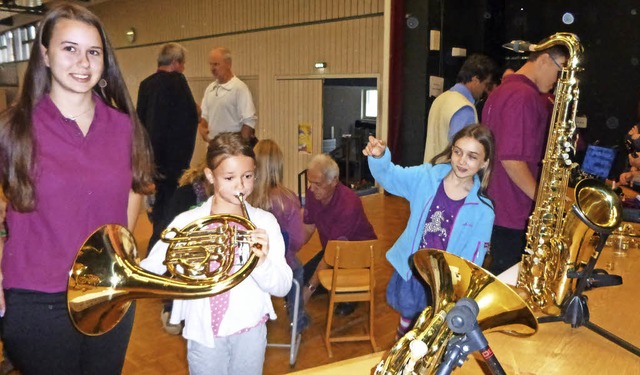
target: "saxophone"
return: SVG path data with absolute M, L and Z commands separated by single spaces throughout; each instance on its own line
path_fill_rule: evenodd
M 575 120 L 579 94 L 577 74 L 583 49 L 576 35 L 569 33 L 557 33 L 530 47 L 531 51 L 541 51 L 556 45 L 562 45 L 568 49 L 569 55 L 566 66 L 562 70 L 555 91 L 555 100 L 534 210 L 530 217 L 526 235 L 526 245 L 516 286 L 526 291 L 529 307 L 538 308 L 548 315 L 559 315 L 565 298 L 575 284 L 567 275 L 578 268 L 590 257 L 588 243 L 591 235 L 613 229 L 621 223 L 621 211 L 619 198 L 605 185 L 594 180 L 583 180 L 575 186 L 575 203 L 568 213 L 566 202 L 567 187 L 571 171 L 577 165 L 571 161 L 570 156 L 575 150 L 576 139 L 575 135 L 576 127 Z

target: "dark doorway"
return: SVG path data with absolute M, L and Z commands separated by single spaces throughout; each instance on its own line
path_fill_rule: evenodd
M 368 140 L 369 135 L 376 135 L 378 101 L 377 78 L 339 78 L 337 79 L 325 79 L 323 89 L 323 152 L 332 155 L 340 167 L 340 181 L 360 194 L 369 190 L 374 187 L 374 181 L 369 170 L 366 159 L 361 152 Z

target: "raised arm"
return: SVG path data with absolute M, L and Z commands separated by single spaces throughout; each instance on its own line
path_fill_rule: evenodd
M 386 149 L 386 142 L 380 139 L 376 139 L 374 136 L 369 136 L 369 142 L 361 152 L 366 156 L 372 156 L 376 158 L 381 157 L 384 153 Z

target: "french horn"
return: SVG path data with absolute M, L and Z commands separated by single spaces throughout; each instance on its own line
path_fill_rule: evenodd
M 78 252 L 69 274 L 67 293 L 67 307 L 72 322 L 79 331 L 90 336 L 102 335 L 115 327 L 125 314 L 133 300 L 143 298 L 194 299 L 212 296 L 226 291 L 243 281 L 257 265 L 258 259 L 252 251 L 248 233 L 256 227 L 248 218 L 242 195 L 238 195 L 245 217 L 234 215 L 213 215 L 196 220 L 181 229 L 169 228 L 162 233 L 161 240 L 169 243 L 164 263 L 170 276 L 157 275 L 141 268 L 133 233 L 121 225 L 109 224 L 102 226 L 89 236 Z
M 528 336 L 537 332 L 538 324 L 532 311 L 527 304 L 514 290 L 480 267 L 456 255 L 435 249 L 423 249 L 416 252 L 413 257 L 415 268 L 429 285 L 432 291 L 433 303 L 423 311 L 412 329 L 397 341 L 375 369 L 375 374 L 381 375 L 410 374 L 435 374 L 442 362 L 448 343 L 454 334 L 446 324 L 446 316 L 461 298 L 468 298 L 474 300 L 479 308 L 477 319 L 481 331 L 499 331 L 518 336 Z M 426 348 L 423 352 L 416 355 L 416 347 Z

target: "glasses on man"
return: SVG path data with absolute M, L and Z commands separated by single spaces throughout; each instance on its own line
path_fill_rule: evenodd
M 557 67 L 561 72 L 563 68 L 562 65 L 559 64 L 551 54 L 548 54 L 550 58 Z

